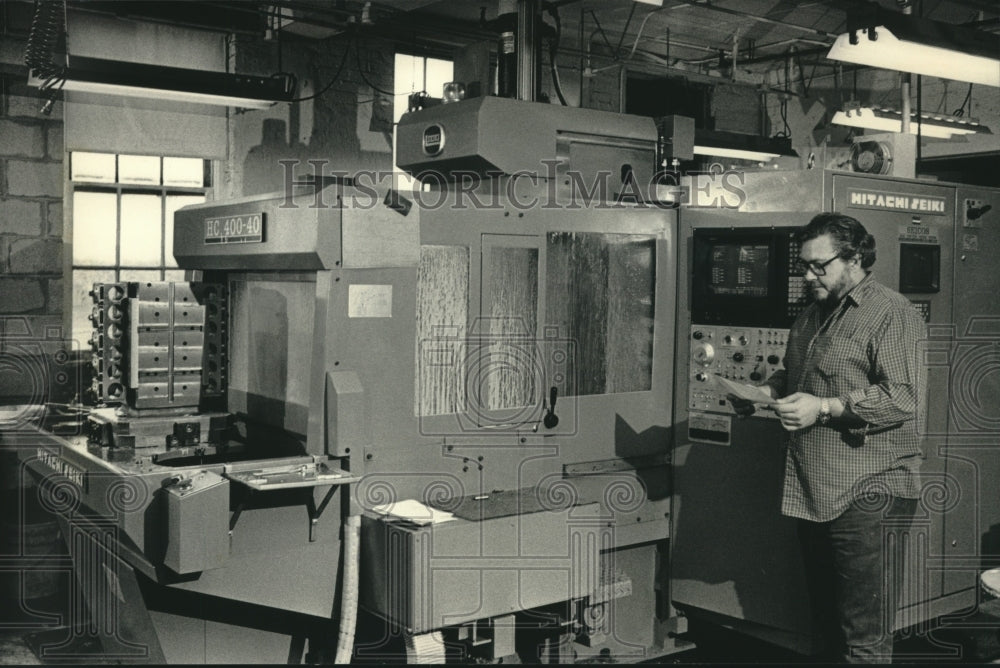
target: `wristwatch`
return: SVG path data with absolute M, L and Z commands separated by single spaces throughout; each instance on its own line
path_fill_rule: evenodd
M 820 409 L 817 418 L 818 424 L 825 425 L 831 420 L 831 416 L 829 400 L 824 397 L 821 401 Z

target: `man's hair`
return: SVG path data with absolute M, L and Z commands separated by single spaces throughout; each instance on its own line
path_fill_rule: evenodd
M 860 264 L 862 268 L 867 269 L 875 263 L 876 257 L 875 239 L 858 220 L 846 215 L 835 212 L 825 212 L 814 217 L 808 224 L 797 231 L 796 238 L 799 243 L 803 243 L 827 234 L 830 235 L 839 257 L 846 260 L 856 256 L 860 256 Z

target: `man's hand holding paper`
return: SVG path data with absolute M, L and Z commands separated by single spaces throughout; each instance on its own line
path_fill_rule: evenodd
M 752 415 L 755 411 L 754 404 L 772 405 L 776 402 L 767 391 L 757 386 L 735 382 L 716 375 L 712 377 L 713 381 L 720 390 L 725 393 L 738 416 L 745 417 Z

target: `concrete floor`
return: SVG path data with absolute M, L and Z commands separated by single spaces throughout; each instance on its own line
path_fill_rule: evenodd
M 897 640 L 895 663 L 942 665 L 992 662 L 1000 665 L 1000 598 L 982 603 L 979 614 L 921 636 L 903 637 Z M 808 658 L 715 626 L 691 620 L 690 631 L 682 637 L 697 644 L 693 649 L 651 660 L 646 663 L 681 665 L 729 664 L 788 665 L 810 662 Z M 82 639 L 71 648 L 61 647 L 60 653 L 76 653 L 76 657 L 40 661 L 35 652 L 39 643 L 57 647 L 70 631 L 53 628 L 52 621 L 40 624 L 14 609 L 19 606 L 5 606 L 0 615 L 0 665 L 94 664 L 101 662 L 99 645 Z M 31 601 L 31 609 L 60 615 L 58 601 L 51 598 Z
M 23 632 L 15 631 L 0 631 L 0 664 L 7 665 L 42 665 L 42 663 L 35 655 L 25 642 L 23 638 Z

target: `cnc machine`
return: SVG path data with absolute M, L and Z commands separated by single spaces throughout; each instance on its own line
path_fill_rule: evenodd
M 1000 284 L 988 261 L 1000 248 L 996 211 L 1000 196 L 995 190 L 922 181 L 817 170 L 797 172 L 760 172 L 743 174 L 740 202 L 719 189 L 706 188 L 698 204 L 681 212 L 677 332 L 676 446 L 674 452 L 674 550 L 670 567 L 674 602 L 690 616 L 709 620 L 806 653 L 814 648 L 794 520 L 780 515 L 785 435 L 775 415 L 760 406 L 753 417 L 737 419 L 723 392 L 710 381 L 715 374 L 740 383 L 760 383 L 781 366 L 789 325 L 806 304 L 804 279 L 790 268 L 799 253 L 791 233 L 821 211 L 839 211 L 859 219 L 876 239 L 875 279 L 905 295 L 924 317 L 929 332 L 920 352 L 928 379 L 917 425 L 923 440 L 921 495 L 917 520 L 909 527 L 886 526 L 887 538 L 905 543 L 905 583 L 896 628 L 919 632 L 940 616 L 974 611 L 978 602 L 978 572 L 996 559 L 997 547 L 988 540 L 1000 518 L 996 495 L 989 492 L 1000 473 L 995 447 L 998 387 L 994 341 L 1000 329 L 996 295 Z M 733 207 L 726 209 L 705 205 L 728 195 Z
M 175 217 L 174 254 L 190 283 L 103 283 L 94 287 L 93 360 L 102 407 L 88 417 L 87 437 L 63 438 L 43 432 L 15 435 L 27 467 L 72 498 L 61 519 L 93 618 L 106 619 L 104 650 L 132 661 L 282 661 L 330 646 L 341 620 L 359 614 L 355 659 L 440 660 L 449 657 L 562 661 L 602 656 L 632 662 L 675 650 L 681 621 L 672 612 L 666 577 L 670 527 L 670 448 L 677 212 L 624 197 L 627 179 L 649 179 L 657 136 L 652 119 L 487 97 L 410 112 L 399 126 L 400 163 L 418 175 L 440 174 L 437 186 L 411 195 L 321 178 L 283 193 L 185 207 Z M 338 651 L 352 644 L 342 630 Z M 360 556 L 349 546 L 360 532 Z

